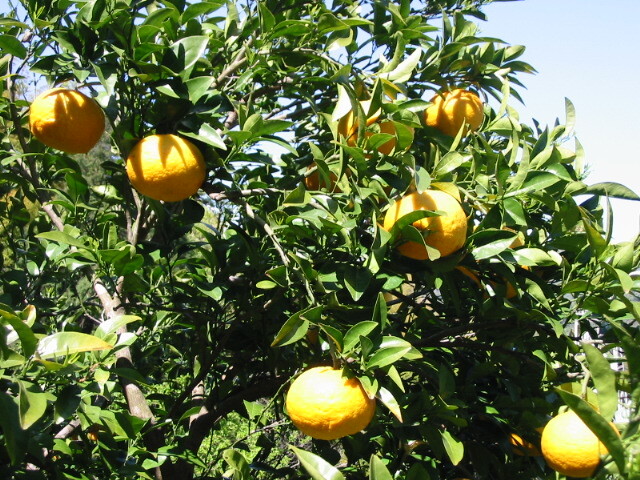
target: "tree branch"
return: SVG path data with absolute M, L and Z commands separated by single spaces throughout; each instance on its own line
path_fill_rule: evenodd
M 233 411 L 241 412 L 244 407 L 244 401 L 254 401 L 258 399 L 275 395 L 281 387 L 288 379 L 288 377 L 273 377 L 260 380 L 260 382 L 230 394 L 227 398 L 215 405 L 211 396 L 208 398 L 198 414 L 194 415 L 190 422 L 189 432 L 184 443 L 184 447 L 196 454 L 202 442 L 210 431 L 220 420 Z M 177 464 L 175 480 L 186 480 L 192 478 L 193 465 L 181 459 Z
M 148 420 L 152 427 L 155 423 L 155 419 L 144 394 L 137 384 L 133 381 L 121 376 L 120 380 L 130 413 L 137 418 Z M 101 279 L 94 280 L 94 289 L 103 307 L 107 320 L 126 314 L 119 296 L 119 292 L 123 284 L 123 278 L 118 278 L 117 293 L 111 296 Z M 147 448 L 152 451 L 156 451 L 166 444 L 161 430 L 156 428 L 150 428 L 144 436 Z M 117 368 L 134 369 L 130 347 L 124 347 L 115 352 Z M 157 480 L 173 480 L 173 465 L 167 461 L 160 467 L 156 467 L 155 474 Z M 116 333 L 121 334 L 128 332 L 125 324 Z

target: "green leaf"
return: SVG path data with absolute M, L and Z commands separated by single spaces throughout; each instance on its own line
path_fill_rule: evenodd
M 559 266 L 562 262 L 562 258 L 555 252 L 551 252 L 552 254 L 537 248 L 521 248 L 510 253 L 519 265 L 532 266 Z
M 367 363 L 366 369 L 371 370 L 377 368 L 382 368 L 392 364 L 399 360 L 413 348 L 407 341 L 407 345 L 397 345 L 386 347 L 382 347 L 373 354 Z
M 204 36 L 192 35 L 178 40 L 171 45 L 170 50 L 173 54 L 176 57 L 170 61 L 168 66 L 176 73 L 181 75 L 184 78 L 188 78 L 195 63 L 203 56 L 209 41 L 209 36 Z
M 83 242 L 62 231 L 50 231 L 37 234 L 36 237 L 46 239 L 54 242 L 59 244 L 77 247 L 80 248 L 85 248 L 86 246 Z
M 394 480 L 391 474 L 381 459 L 374 454 L 372 454 L 370 458 L 369 467 L 369 480 Z
M 200 76 L 198 77 L 192 78 L 184 82 L 184 83 L 187 88 L 190 101 L 195 104 L 208 90 L 214 82 L 215 78 L 211 76 Z
M 606 240 L 600 233 L 588 217 L 588 214 L 581 209 L 582 221 L 589 243 L 594 252 L 594 256 L 599 259 L 603 256 L 606 250 L 608 245 Z
M 392 82 L 403 83 L 413 77 L 413 73 L 419 62 L 421 57 L 422 51 L 420 48 L 416 48 L 405 60 L 400 63 L 391 71 L 387 73 L 380 74 L 380 77 Z
M 112 345 L 95 336 L 79 332 L 57 332 L 40 340 L 37 347 L 36 354 L 43 359 L 69 355 L 83 352 L 109 350 L 113 348 Z
M 606 196 L 616 198 L 639 201 L 640 197 L 637 194 L 627 187 L 621 184 L 613 182 L 602 182 L 587 187 L 585 191 L 580 193 L 593 194 L 601 196 Z
M 383 293 L 379 291 L 373 310 L 372 321 L 379 325 L 383 330 L 387 322 L 387 312 L 388 308 Z
M 38 341 L 28 324 L 21 319 L 17 315 L 0 309 L 0 316 L 4 322 L 8 323 L 15 332 L 15 334 L 20 340 L 24 356 L 29 357 L 34 353 Z M 12 342 L 9 335 L 8 343 Z
M 26 430 L 41 418 L 45 413 L 47 406 L 47 394 L 42 392 L 37 385 L 18 380 L 19 390 L 19 411 L 21 428 Z
M 319 325 L 321 330 L 330 338 L 335 345 L 338 352 L 343 352 L 343 339 L 342 332 L 336 328 L 326 324 L 320 323 Z
M 420 464 L 416 462 L 408 471 L 405 480 L 432 480 L 427 470 Z
M 231 468 L 233 470 L 232 477 L 235 480 L 251 480 L 251 474 L 249 464 L 241 452 L 233 448 L 229 448 L 223 452 L 223 458 Z M 229 477 L 229 474 L 224 475 Z
M 181 134 L 195 139 L 219 149 L 224 150 L 228 149 L 219 133 L 211 125 L 204 123 L 200 128 L 197 134 L 189 132 L 181 131 Z
M 442 441 L 446 452 L 453 465 L 457 465 L 462 459 L 464 455 L 464 446 L 462 442 L 453 437 L 449 431 L 446 430 L 441 432 Z
M 354 301 L 358 301 L 362 296 L 368 287 L 370 283 L 372 276 L 370 271 L 363 267 L 353 267 L 349 266 L 344 269 L 343 274 L 344 284 Z
M 322 311 L 322 306 L 318 306 L 299 311 L 292 315 L 285 323 L 280 330 L 271 344 L 272 347 L 277 346 L 285 346 L 295 342 L 303 338 L 306 334 L 309 327 L 309 319 L 316 323 L 320 320 L 320 315 Z
M 289 447 L 294 453 L 302 465 L 309 474 L 313 480 L 345 480 L 345 478 L 338 469 L 330 464 L 322 458 L 310 452 L 298 448 L 290 444 Z
M 444 155 L 440 161 L 436 166 L 433 175 L 434 178 L 439 178 L 449 173 L 457 168 L 465 162 L 471 160 L 471 155 L 463 155 L 459 153 L 454 151 L 455 152 L 450 152 Z
M 401 408 L 398 402 L 390 391 L 383 387 L 378 388 L 378 396 L 382 402 L 396 418 L 399 422 L 403 423 L 403 420 Z
M 585 423 L 589 427 L 605 446 L 609 452 L 615 463 L 621 471 L 625 471 L 625 449 L 617 432 L 611 426 L 607 420 L 595 410 L 584 400 L 578 396 L 557 388 L 555 390 L 563 400 Z
M 344 353 L 349 352 L 355 348 L 359 342 L 361 336 L 367 337 L 375 328 L 379 326 L 378 322 L 370 321 L 364 321 L 355 325 L 348 330 L 344 337 Z
M 22 429 L 20 423 L 19 408 L 13 397 L 4 392 L 0 391 L 0 410 L 2 413 L 0 416 L 0 425 L 2 428 L 4 439 L 3 443 L 8 453 L 12 465 L 16 465 L 20 464 L 26 452 L 28 439 L 26 434 Z
M 104 340 L 111 334 L 116 332 L 122 327 L 130 323 L 135 322 L 141 320 L 141 317 L 136 316 L 132 315 L 117 315 L 101 323 L 95 331 L 94 333 L 97 338 Z
M 2 34 L 4 35 L 0 35 L 0 52 L 4 52 L 22 59 L 26 58 L 27 54 L 27 50 L 23 44 L 15 37 L 10 35 Z
M 551 186 L 560 181 L 559 177 L 553 174 L 546 172 L 538 172 L 534 171 L 529 173 L 528 177 L 521 187 L 515 190 L 509 188 L 504 198 L 512 197 L 518 195 L 520 195 L 534 191 L 539 192 L 544 191 L 547 187 Z
M 514 240 L 518 236 L 509 232 L 501 233 L 496 231 L 495 236 L 502 237 L 495 240 L 474 248 L 471 252 L 471 254 L 477 262 L 478 261 L 493 257 L 497 255 L 510 247 Z M 479 238 L 479 236 L 477 235 L 472 238 Z M 478 232 L 479 234 L 485 232 Z
M 601 352 L 595 346 L 583 342 L 582 346 L 586 356 L 589 367 L 597 393 L 600 413 L 605 419 L 610 420 L 613 418 L 618 406 L 618 397 L 616 389 L 616 376 L 609 363 Z
M 351 111 L 353 107 L 352 108 L 351 98 L 348 91 L 342 84 L 337 84 L 338 92 L 338 99 L 335 107 L 332 113 L 331 120 L 334 122 L 336 122 Z

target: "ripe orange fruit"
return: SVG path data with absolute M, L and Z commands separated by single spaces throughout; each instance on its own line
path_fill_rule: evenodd
M 481 125 L 483 118 L 483 103 L 477 95 L 467 90 L 459 89 L 438 94 L 431 99 L 432 105 L 426 108 L 424 113 L 424 117 L 426 125 L 433 127 L 445 134 L 451 136 L 456 136 L 460 130 L 464 125 L 463 135 L 475 130 Z
M 328 186 L 317 169 L 316 170 L 304 178 L 304 183 L 308 191 L 309 190 L 316 190 L 325 189 L 335 193 L 341 193 L 342 191 L 339 187 L 335 187 L 338 180 L 338 176 L 332 171 L 330 172 L 329 177 L 330 182 Z M 316 165 L 315 161 L 307 167 L 307 170 L 312 170 Z M 351 171 L 347 168 L 344 174 L 350 177 Z
M 29 120 L 30 130 L 35 137 L 44 144 L 67 153 L 86 153 L 94 147 L 101 137 L 105 128 L 105 117 L 101 108 L 96 102 L 79 91 L 62 88 L 55 88 L 44 92 L 35 98 L 30 107 Z
M 514 454 L 522 456 L 541 456 L 541 453 L 539 449 L 535 444 L 524 439 L 515 433 L 511 433 L 509 437 L 510 444 L 512 445 L 512 450 Z
M 312 368 L 304 372 L 293 381 L 287 395 L 286 406 L 288 414 L 295 426 L 305 434 L 318 439 L 331 440 L 354 434 L 364 429 L 371 421 L 375 412 L 375 400 L 368 397 L 359 380 L 355 378 L 347 378 L 343 376 L 343 371 L 326 366 Z
M 542 454 L 550 468 L 566 476 L 581 478 L 589 477 L 593 474 L 600 462 L 600 457 L 608 453 L 606 448 L 576 413 L 572 411 L 567 411 L 556 416 L 549 421 L 542 432 L 541 446 Z
M 427 190 L 421 193 L 414 192 L 402 197 L 390 206 L 384 217 L 383 228 L 389 231 L 398 220 L 405 215 L 414 211 L 421 210 L 442 211 L 444 215 L 423 218 L 413 223 L 414 227 L 429 234 L 425 237 L 425 243 L 439 251 L 442 258 L 462 248 L 466 240 L 467 230 L 467 218 L 459 202 L 452 196 L 440 190 Z M 397 249 L 402 255 L 419 260 L 428 260 L 428 254 L 426 248 L 418 242 L 408 241 L 399 245 Z
M 171 202 L 179 201 L 187 198 L 196 193 L 204 181 L 206 174 L 206 166 L 202 155 L 198 148 L 190 142 L 173 134 L 159 134 L 146 137 L 136 144 L 129 154 L 126 165 L 127 174 L 133 186 L 141 193 L 153 199 Z
M 479 288 L 483 288 L 483 286 L 481 281 L 477 274 L 477 272 L 475 272 L 468 268 L 464 266 L 459 265 L 455 267 L 454 268 L 459 271 L 473 281 Z
M 383 121 L 379 123 L 380 134 L 381 132 L 386 134 L 393 135 L 393 138 L 391 138 L 382 144 L 377 146 L 377 151 L 384 155 L 390 155 L 396 147 L 398 143 L 397 130 L 395 125 L 393 121 Z M 368 139 L 373 136 L 375 132 L 368 131 L 364 133 Z M 410 127 L 407 127 L 413 134 L 414 129 Z M 411 145 L 407 145 L 404 149 L 408 149 Z
M 354 111 L 350 110 L 347 114 L 340 118 L 338 125 L 338 131 L 339 135 L 345 138 L 349 146 L 355 146 L 357 140 L 358 126 L 357 115 L 354 115 Z M 371 100 L 365 100 L 360 102 L 363 111 L 366 117 L 367 115 L 366 125 L 369 126 L 378 120 L 382 112 L 380 108 L 374 112 L 369 112 L 371 104 Z

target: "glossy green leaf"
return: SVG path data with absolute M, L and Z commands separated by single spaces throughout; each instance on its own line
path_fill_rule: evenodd
M 391 474 L 385 465 L 379 457 L 374 454 L 372 454 L 370 458 L 369 465 L 369 480 L 394 480 Z
M 195 35 L 179 39 L 171 45 L 170 49 L 174 55 L 175 59 L 170 62 L 169 66 L 174 72 L 179 73 L 187 78 L 196 62 L 202 57 L 207 47 L 209 40 L 209 36 L 199 35 Z
M 615 373 L 611 368 L 609 363 L 602 353 L 594 346 L 588 343 L 583 342 L 582 346 L 585 353 L 594 384 L 597 391 L 600 414 L 606 419 L 612 419 L 618 407 L 618 397 L 616 387 L 616 378 Z
M 222 456 L 232 470 L 232 478 L 239 480 L 251 480 L 251 473 L 249 465 L 243 454 L 239 451 L 233 448 L 229 448 L 223 452 Z
M 355 325 L 348 330 L 344 337 L 344 351 L 349 352 L 355 348 L 359 344 L 361 336 L 368 336 L 374 329 L 380 325 L 376 322 L 370 321 L 364 321 Z
M 15 466 L 20 464 L 26 452 L 28 440 L 27 434 L 23 430 L 20 424 L 19 408 L 14 398 L 7 394 L 6 392 L 0 391 L 0 411 L 2 411 L 2 415 L 0 415 L 0 425 L 2 428 L 4 439 L 3 443 L 8 453 L 11 464 Z
M 451 172 L 457 168 L 465 162 L 470 160 L 471 156 L 469 155 L 463 155 L 457 152 L 447 152 L 437 164 L 433 176 L 435 178 L 439 178 Z
M 381 74 L 381 77 L 392 82 L 402 83 L 408 81 L 412 76 L 420 60 L 423 51 L 419 48 L 416 48 L 405 60 L 401 62 L 392 70 L 390 72 Z
M 0 36 L 0 51 L 4 54 L 9 54 L 22 59 L 26 58 L 27 54 L 27 51 L 25 47 L 15 36 L 9 35 L 4 34 Z
M 536 191 L 542 191 L 548 187 L 553 185 L 560 181 L 559 177 L 553 174 L 545 172 L 537 172 L 533 171 L 528 174 L 526 179 L 520 188 L 514 189 L 509 188 L 505 196 L 506 198 L 525 194 Z
M 102 322 L 95 331 L 94 334 L 97 338 L 105 340 L 110 334 L 115 333 L 120 329 L 128 324 L 133 322 L 140 321 L 142 318 L 134 315 L 117 315 L 113 317 Z
M 35 384 L 19 381 L 19 411 L 21 428 L 25 430 L 29 428 L 43 416 L 47 407 L 47 395 Z
M 6 322 L 13 330 L 21 343 L 23 353 L 25 357 L 30 357 L 35 351 L 38 341 L 28 324 L 22 320 L 16 315 L 11 312 L 0 310 L 0 315 L 2 322 Z M 12 342 L 12 338 L 11 331 L 7 337 L 8 344 Z
M 622 199 L 640 201 L 640 196 L 627 187 L 621 184 L 613 182 L 602 182 L 587 187 L 584 193 L 585 193 Z
M 271 346 L 284 346 L 296 342 L 304 337 L 309 327 L 309 318 L 316 324 L 320 319 L 319 317 L 322 311 L 322 307 L 318 306 L 300 311 L 292 315 L 285 323 L 280 330 L 271 344 Z
M 464 444 L 453 436 L 448 430 L 443 430 L 445 431 L 441 431 L 441 436 L 444 447 L 447 454 L 453 465 L 457 465 L 463 459 L 464 455 Z
M 493 257 L 497 255 L 505 250 L 510 247 L 513 241 L 516 237 L 515 235 L 511 235 L 506 238 L 501 238 L 483 245 L 481 245 L 472 249 L 471 254 L 477 262 L 478 261 Z
M 291 445 L 288 446 L 294 453 L 304 468 L 313 480 L 345 480 L 345 478 L 338 469 L 319 456 Z
M 45 239 L 64 245 L 72 246 L 80 248 L 85 248 L 86 246 L 84 243 L 67 233 L 60 231 L 51 231 L 47 232 L 43 232 L 36 235 L 37 238 L 41 238 Z
M 358 301 L 362 296 L 368 287 L 372 278 L 371 272 L 367 269 L 362 267 L 346 267 L 343 273 L 344 284 L 354 301 Z
M 113 348 L 112 345 L 95 336 L 79 332 L 58 332 L 43 338 L 39 342 L 35 354 L 44 359 L 70 355 L 84 352 L 109 350 Z
M 377 393 L 380 400 L 395 417 L 398 421 L 402 423 L 403 419 L 401 407 L 397 400 L 389 390 L 383 387 L 380 387 Z
M 194 134 L 190 132 L 183 131 L 181 134 L 195 139 L 219 149 L 224 150 L 228 149 L 219 133 L 211 126 L 207 124 L 203 124 L 197 134 Z
M 392 346 L 380 348 L 371 357 L 367 363 L 367 370 L 371 370 L 377 368 L 382 368 L 391 365 L 399 360 L 411 350 L 412 346 L 402 345 L 397 346 Z

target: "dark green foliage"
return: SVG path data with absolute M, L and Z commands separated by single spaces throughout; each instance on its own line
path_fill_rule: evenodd
M 611 215 L 607 197 L 638 200 L 638 195 L 620 184 L 584 184 L 583 152 L 572 132 L 575 113 L 567 100 L 566 120 L 546 129 L 521 123 L 512 101 L 532 67 L 522 60 L 525 48 L 478 36 L 477 21 L 487 0 L 408 2 L 191 1 L 27 0 L 0 20 L 0 133 L 0 236 L 3 250 L 0 267 L 0 473 L 1 478 L 110 479 L 138 478 L 351 479 L 556 478 L 541 459 L 514 455 L 507 439 L 511 432 L 537 442 L 536 430 L 565 403 L 578 412 L 610 448 L 599 478 L 639 478 L 637 454 L 640 369 L 638 286 L 639 241 L 614 245 L 604 227 Z M 283 407 L 288 381 L 305 367 L 322 363 L 344 365 L 379 402 L 375 419 L 366 431 L 332 443 L 304 438 L 290 423 Z M 409 225 L 390 233 L 378 227 L 388 203 L 413 189 L 437 188 L 459 196 L 470 221 L 465 249 L 438 260 L 420 262 L 399 256 L 393 247 L 402 235 L 421 235 Z M 191 139 L 204 153 L 209 173 L 198 197 L 167 205 L 138 195 L 129 184 L 124 167 L 127 153 L 139 138 L 152 133 L 176 133 Z M 28 101 L 49 82 L 80 88 L 100 101 L 109 121 L 108 135 L 89 155 L 71 156 L 43 147 L 28 131 Z M 454 87 L 476 90 L 486 103 L 483 126 L 470 136 L 451 138 L 422 125 L 422 113 L 436 91 Z M 401 140 L 412 147 L 388 156 L 365 149 L 365 112 L 358 108 L 359 132 L 355 146 L 337 136 L 338 119 L 365 97 L 396 125 Z M 326 181 L 336 172 L 339 191 L 307 191 L 302 180 L 313 162 Z M 624 394 L 629 413 L 616 436 L 605 428 Z M 373 146 L 389 140 L 373 125 Z M 511 248 L 519 234 L 525 244 Z

